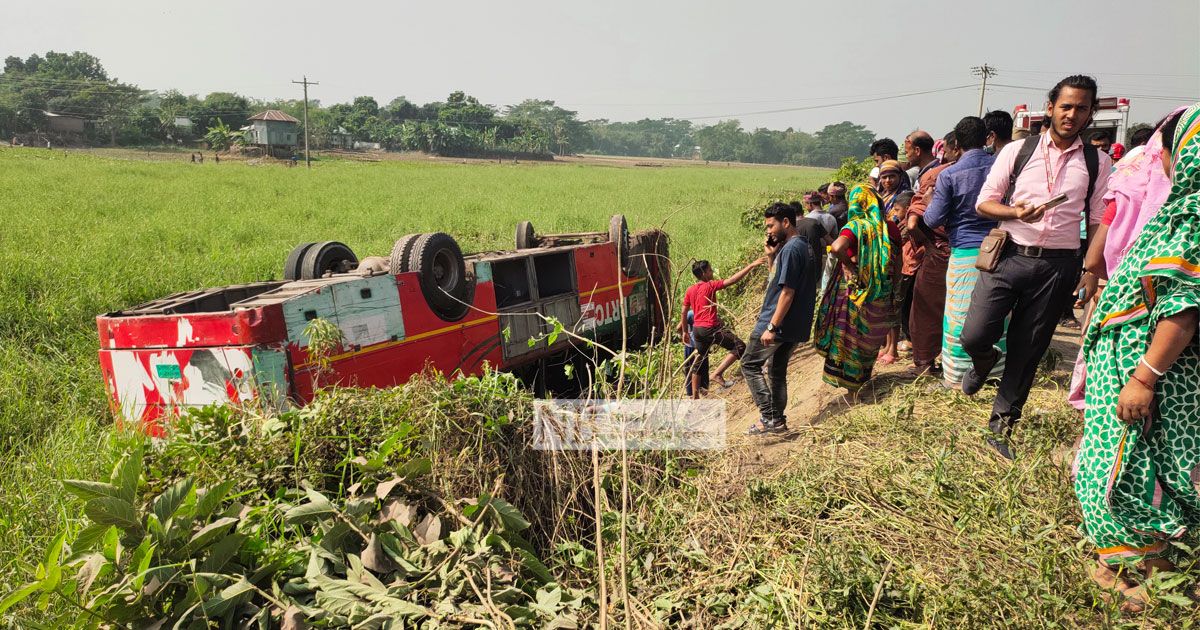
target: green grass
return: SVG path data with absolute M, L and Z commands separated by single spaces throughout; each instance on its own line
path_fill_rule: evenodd
M 127 160 L 57 152 L 0 150 L 0 425 L 0 597 L 22 581 L 62 525 L 78 527 L 79 505 L 67 498 L 56 480 L 66 477 L 103 479 L 123 439 L 112 428 L 96 361 L 94 315 L 181 290 L 277 277 L 286 254 L 297 242 L 330 239 L 345 241 L 360 255 L 386 254 L 393 240 L 406 233 L 443 230 L 455 235 L 467 251 L 509 247 L 516 222 L 530 218 L 541 233 L 604 229 L 609 215 L 623 212 L 634 230 L 666 223 L 679 274 L 690 257 L 709 258 L 723 274 L 752 254 L 755 232 L 741 223 L 743 209 L 775 191 L 811 189 L 823 173 L 805 169 L 672 167 L 651 169 L 566 165 L 325 162 L 308 171 L 271 166 Z M 761 442 L 686 460 L 632 457 L 627 553 L 628 599 L 619 592 L 620 457 L 601 457 L 602 509 L 612 621 L 623 626 L 626 607 L 667 627 L 691 622 L 692 627 L 951 627 L 1186 628 L 1199 626 L 1195 608 L 1180 603 L 1179 585 L 1154 584 L 1171 594 L 1143 615 L 1122 616 L 1086 578 L 1091 549 L 1081 538 L 1066 453 L 1081 429 L 1062 394 L 1065 371 L 1040 377 L 1017 437 L 1018 462 L 1000 462 L 982 442 L 989 393 L 973 398 L 884 377 L 875 402 L 830 410 L 816 427 L 803 426 L 797 445 L 763 456 Z M 597 579 L 591 540 L 563 541 L 547 559 L 560 578 L 595 595 Z M 592 496 L 584 483 L 554 488 L 573 501 Z M 446 466 L 484 485 L 486 467 Z M 1181 568 L 1194 581 L 1200 570 L 1185 552 Z M 589 603 L 582 620 L 594 623 L 598 611 Z M 751 288 L 731 306 L 755 300 Z
M 110 460 L 111 423 L 96 358 L 95 315 L 175 292 L 204 286 L 277 278 L 289 249 L 301 241 L 341 240 L 359 255 L 387 255 L 394 240 L 409 232 L 445 231 L 454 235 L 466 251 L 511 248 L 515 223 L 529 218 L 540 233 L 605 230 L 610 214 L 625 213 L 631 230 L 663 225 L 672 235 L 672 255 L 680 264 L 692 257 L 708 257 L 721 272 L 741 258 L 754 233 L 738 221 L 746 206 L 772 191 L 815 188 L 825 172 L 818 169 L 683 167 L 645 169 L 580 165 L 398 162 L 364 163 L 337 161 L 316 164 L 312 171 L 271 166 L 127 160 L 55 151 L 0 149 L 0 369 L 0 532 L 0 595 L 22 580 L 60 522 L 71 522 L 76 512 L 55 480 L 65 477 L 94 477 Z

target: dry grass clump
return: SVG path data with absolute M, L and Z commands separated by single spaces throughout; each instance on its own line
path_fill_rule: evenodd
M 982 440 L 989 400 L 986 391 L 977 401 L 938 388 L 929 379 L 907 384 L 884 381 L 877 384 L 878 401 L 849 409 L 818 426 L 800 428 L 783 459 L 762 456 L 763 443 L 747 443 L 712 461 L 678 491 L 641 496 L 631 520 L 632 607 L 650 610 L 656 624 L 675 627 L 1090 627 L 1191 627 L 1195 613 L 1167 577 L 1151 586 L 1164 596 L 1146 615 L 1125 619 L 1086 576 L 1092 550 L 1080 540 L 1078 508 L 1070 484 L 1068 451 L 1081 427 L 1046 379 L 1027 407 L 1031 413 L 1017 431 L 1017 463 L 1000 460 Z

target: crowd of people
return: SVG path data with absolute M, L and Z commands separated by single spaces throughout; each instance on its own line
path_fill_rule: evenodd
M 711 267 L 703 260 L 692 269 L 698 280 L 684 300 L 682 335 L 692 347 L 689 392 L 699 397 L 707 381 L 706 353 L 713 344 L 729 350 L 717 372 L 722 387 L 731 385 L 724 372 L 740 357 L 743 374 L 761 416 L 750 434 L 786 433 L 787 361 L 799 344 L 811 341 L 824 360 L 824 381 L 856 395 L 873 377 L 876 367 L 911 356 L 910 376 L 935 376 L 943 386 L 975 397 L 988 382 L 996 384 L 986 439 L 999 456 L 1014 459 L 1013 433 L 1056 328 L 1074 323 L 1083 330 L 1069 397 L 1083 421 L 1073 475 L 1087 536 L 1097 549 L 1096 582 L 1120 592 L 1127 610 L 1145 607 L 1146 593 L 1137 576 L 1173 567 L 1166 557 L 1171 545 L 1200 520 L 1200 339 L 1200 104 L 1174 111 L 1149 130 L 1134 134 L 1127 149 L 1106 132 L 1086 133 L 1098 102 L 1096 81 L 1077 74 L 1063 79 L 1048 92 L 1047 115 L 1040 132 L 1021 133 L 1005 111 L 965 117 L 942 139 L 917 130 L 904 139 L 904 151 L 891 139 L 878 140 L 869 149 L 876 165 L 865 182 L 826 184 L 797 203 L 774 203 L 764 211 L 764 256 L 726 280 L 713 280 Z M 763 263 L 770 269 L 763 303 L 748 341 L 739 340 L 716 316 L 716 291 L 740 280 Z

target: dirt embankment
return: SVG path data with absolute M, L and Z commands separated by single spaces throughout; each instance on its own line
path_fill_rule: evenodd
M 736 364 L 728 373 L 736 376 L 736 384 L 727 391 L 715 386 L 708 396 L 724 399 L 727 403 L 727 436 L 730 446 L 747 446 L 760 449 L 763 461 L 778 460 L 786 457 L 787 453 L 812 442 L 814 433 L 820 431 L 825 420 L 854 409 L 883 407 L 894 390 L 910 385 L 932 391 L 943 389 L 941 376 L 913 379 L 908 373 L 912 358 L 906 353 L 892 365 L 876 367 L 874 379 L 863 388 L 856 399 L 850 396 L 847 390 L 830 386 L 822 381 L 824 359 L 817 353 L 812 343 L 804 343 L 795 351 L 789 363 L 787 416 L 791 433 L 779 436 L 753 437 L 747 435 L 748 428 L 758 421 L 759 414 Z M 1064 405 L 1072 368 L 1079 349 L 1079 331 L 1061 327 L 1057 330 L 1048 354 L 1057 357 L 1056 365 L 1045 384 L 1036 386 L 1027 408 L 1035 413 L 1040 405 L 1053 404 L 1057 399 Z M 978 418 L 964 418 L 984 426 L 988 418 L 984 415 Z M 989 387 L 977 396 L 981 400 L 995 393 Z M 750 329 L 750 323 L 742 322 L 739 331 L 744 333 Z

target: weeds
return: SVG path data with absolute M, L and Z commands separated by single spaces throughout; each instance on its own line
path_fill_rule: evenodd
M 1043 374 L 1017 436 L 1018 461 L 1003 463 L 982 443 L 986 403 L 929 387 L 929 381 L 877 383 L 877 401 L 830 413 L 768 457 L 762 444 L 735 444 L 725 453 L 555 453 L 530 450 L 530 396 L 511 376 L 493 374 L 454 381 L 430 377 L 390 390 L 327 390 L 306 408 L 272 417 L 229 408 L 211 408 L 181 419 L 170 442 L 152 447 L 107 426 L 90 319 L 96 312 L 202 284 L 271 276 L 292 241 L 315 240 L 332 192 L 287 173 L 271 173 L 317 199 L 288 212 L 299 194 L 282 185 L 250 205 L 245 187 L 278 184 L 237 173 L 207 189 L 223 212 L 197 213 L 189 230 L 174 227 L 171 204 L 142 189 L 148 220 L 109 226 L 123 211 L 117 190 L 101 188 L 83 212 L 81 183 L 64 176 L 65 191 L 37 184 L 26 195 L 32 206 L 2 238 L 33 245 L 32 252 L 0 247 L 12 273 L 0 278 L 0 385 L 6 476 L 0 487 L 0 537 L 7 569 L 0 597 L 20 592 L 25 600 L 4 614 L 23 627 L 97 624 L 128 613 L 148 618 L 282 621 L 300 616 L 328 626 L 400 617 L 408 623 L 614 626 L 715 628 L 862 627 L 1194 627 L 1197 619 L 1183 590 L 1198 577 L 1192 538 L 1179 545 L 1180 570 L 1151 580 L 1155 603 L 1144 615 L 1123 618 L 1086 577 L 1090 551 L 1080 538 L 1065 456 L 1080 428 L 1057 390 L 1062 373 Z M 587 217 L 587 198 L 561 209 L 554 193 L 528 193 L 549 168 L 498 193 L 488 168 L 403 165 L 405 195 L 459 199 L 446 216 L 490 208 L 485 198 L 453 197 L 437 179 L 455 172 L 454 190 L 486 190 L 503 207 L 497 222 L 529 217 L 527 207 L 557 208 L 551 217 L 532 216 L 543 230 L 574 227 Z M 589 372 L 592 395 L 662 396 L 681 390 L 678 350 L 666 343 L 639 354 L 618 353 Z M 688 172 L 662 191 L 657 170 L 647 180 L 575 179 L 595 194 L 645 209 L 695 202 L 702 187 Z M 750 228 L 708 250 L 712 217 L 671 227 L 677 260 L 699 255 L 731 265 L 752 245 Z M 378 215 L 341 213 L 328 234 L 384 251 Z M 169 165 L 112 164 L 88 158 L 79 172 L 172 180 L 177 188 L 191 186 Z M 41 182 L 58 171 L 5 158 L 0 180 Z M 731 219 L 760 188 L 726 192 L 707 208 Z M 56 206 L 95 237 L 80 239 L 45 210 Z M 353 207 L 385 207 L 372 194 L 396 195 L 386 183 L 349 202 Z M 498 225 L 475 227 L 479 246 L 502 245 L 489 234 L 508 234 Z M 252 222 L 300 217 L 269 235 Z M 71 498 L 57 477 L 111 485 L 75 484 Z M 88 269 L 88 260 L 111 260 L 111 268 Z M 373 178 L 362 168 L 339 175 Z M 145 261 L 111 252 L 143 252 Z
M 144 438 L 137 438 L 106 481 L 67 480 L 64 486 L 83 500 L 87 527 L 73 535 L 65 529 L 56 536 L 30 582 L 0 601 L 0 611 L 36 596 L 36 608 L 45 611 L 53 597 L 70 605 L 56 621 L 78 627 L 153 623 L 189 628 L 208 620 L 226 627 L 273 627 L 288 618 L 327 627 L 395 627 L 429 621 L 464 624 L 490 619 L 519 627 L 572 626 L 582 595 L 558 585 L 522 533 L 531 526 L 516 508 L 498 496 L 505 475 L 497 474 L 490 488 L 463 502 L 448 500 L 428 487 L 440 483 L 425 449 L 432 441 L 425 430 L 416 430 L 402 414 L 340 415 L 343 430 L 361 434 L 379 428 L 386 437 L 381 443 L 370 440 L 358 450 L 345 435 L 329 434 L 309 440 L 297 440 L 300 429 L 329 428 L 327 404 L 273 420 L 222 407 L 189 417 L 163 451 L 146 450 Z M 457 387 L 419 382 L 391 395 L 410 399 L 421 389 L 455 389 L 466 416 L 490 413 L 487 401 L 470 395 L 473 388 L 513 379 L 500 374 Z M 250 466 L 295 472 L 295 482 L 245 475 Z M 212 471 L 208 454 L 196 447 L 221 449 L 217 464 L 233 475 Z M 296 466 L 287 446 L 299 443 L 304 466 Z M 462 481 L 452 476 L 440 480 L 450 486 Z M 341 459 L 327 457 L 329 450 L 341 451 Z
M 745 235 L 738 232 L 712 240 L 712 225 L 733 224 L 744 199 L 768 188 L 814 186 L 823 171 L 815 169 L 723 168 L 630 169 L 402 163 L 328 163 L 310 173 L 232 164 L 200 171 L 180 162 L 140 162 L 83 155 L 0 149 L 0 212 L 7 220 L 0 238 L 0 420 L 0 538 L 0 595 L 20 584 L 63 523 L 77 523 L 72 499 L 56 481 L 62 478 L 95 478 L 111 461 L 115 436 L 96 357 L 95 316 L 179 291 L 205 286 L 280 277 L 283 258 L 297 242 L 332 239 L 347 242 L 361 255 L 387 252 L 403 233 L 445 231 L 455 235 L 466 251 L 511 247 L 512 226 L 522 219 L 532 219 L 542 232 L 572 232 L 602 224 L 615 212 L 625 213 L 633 226 L 653 226 L 669 215 L 676 256 L 704 255 L 718 264 L 735 257 Z

